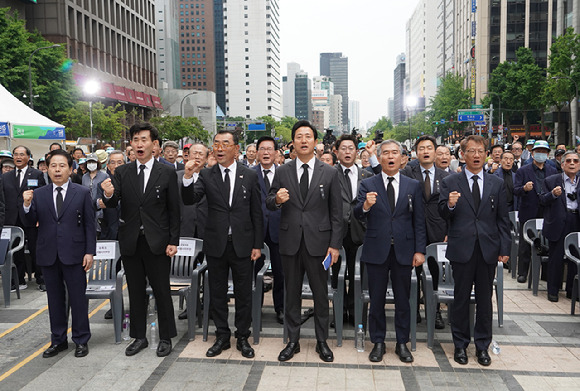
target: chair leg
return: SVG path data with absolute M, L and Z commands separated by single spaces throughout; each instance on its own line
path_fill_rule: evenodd
M 203 342 L 207 341 L 208 337 L 209 319 L 209 311 L 210 293 L 208 287 L 208 285 L 205 285 L 204 294 L 203 325 Z M 206 276 L 206 280 L 207 282 L 207 278 Z
M 114 331 L 115 335 L 115 343 L 117 344 L 121 343 L 122 338 L 121 334 L 122 334 L 123 310 L 122 298 L 117 297 L 116 298 L 114 294 L 110 300 L 113 318 Z
M 573 282 L 573 286 L 571 298 L 571 315 L 575 315 L 576 300 L 580 295 L 580 288 L 579 273 L 575 278 Z
M 411 342 L 411 351 L 416 351 L 416 338 L 417 316 L 417 283 L 411 283 L 410 304 L 411 312 L 410 316 L 411 316 L 410 322 L 411 322 L 410 326 Z
M 337 289 L 333 296 L 333 310 L 335 321 L 335 328 L 337 336 L 337 346 L 341 347 L 342 345 L 343 330 L 344 314 L 344 300 L 343 295 L 344 289 Z
M 254 344 L 259 344 L 261 325 L 261 309 L 263 289 L 263 285 L 257 282 L 252 293 L 252 327 Z
M 3 289 L 4 299 L 4 304 L 6 308 L 10 308 L 11 280 L 11 274 L 10 269 L 7 273 L 5 270 L 2 276 Z

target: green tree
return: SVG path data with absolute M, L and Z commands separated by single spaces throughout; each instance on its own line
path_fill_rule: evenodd
M 448 72 L 442 79 L 436 94 L 430 101 L 430 106 L 429 117 L 436 121 L 444 119 L 448 122 L 445 127 L 460 131 L 464 130 L 467 124 L 457 122 L 457 113 L 459 109 L 467 109 L 471 107 L 471 102 L 470 91 L 464 88 L 465 77 Z M 452 118 L 455 121 L 451 122 Z
M 19 19 L 18 13 L 7 8 L 0 8 L 0 72 L 0 82 L 4 87 L 25 104 L 29 104 L 29 59 L 35 49 L 54 45 L 46 40 L 38 33 L 26 31 L 25 20 Z M 44 115 L 59 121 L 58 113 L 72 107 L 77 98 L 78 91 L 75 87 L 70 70 L 71 61 L 66 59 L 66 47 L 51 48 L 37 51 L 32 58 L 30 71 L 33 94 L 39 96 L 34 98 L 34 109 Z
M 97 139 L 115 143 L 123 137 L 123 134 L 127 127 L 124 123 L 126 112 L 120 109 L 121 105 L 111 106 L 105 106 L 101 103 L 94 103 L 92 108 L 93 124 L 93 137 Z M 78 102 L 72 107 L 58 113 L 62 123 L 66 128 L 67 135 L 74 139 L 81 137 L 90 137 L 90 127 L 89 104 L 86 102 Z
M 209 142 L 209 133 L 204 128 L 198 118 L 194 117 L 168 116 L 163 117 L 154 117 L 149 120 L 158 129 L 160 138 L 163 140 L 179 140 L 185 137 L 187 137 L 196 141 L 205 142 Z

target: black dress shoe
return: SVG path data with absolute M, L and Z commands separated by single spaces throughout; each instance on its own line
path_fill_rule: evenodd
M 223 350 L 226 350 L 231 348 L 230 339 L 228 338 L 217 338 L 214 344 L 214 345 L 207 350 L 206 355 L 208 357 L 214 357 L 222 353 Z
M 278 357 L 278 361 L 284 362 L 290 360 L 294 355 L 295 354 L 300 352 L 300 346 L 299 342 L 289 342 L 286 346 L 280 353 Z
M 126 348 L 125 352 L 126 356 L 132 356 L 138 353 L 142 350 L 148 347 L 148 342 L 146 338 L 142 338 L 144 339 L 134 339 L 134 341 Z
M 383 360 L 383 357 L 386 351 L 385 343 L 375 343 L 374 346 L 369 355 L 369 360 L 372 362 L 379 362 Z
M 517 282 L 520 283 L 525 283 L 527 280 L 526 276 L 518 276 L 517 278 Z
M 185 310 L 178 315 L 178 319 L 180 320 L 184 320 L 188 318 L 187 311 L 187 307 Z
M 104 318 L 104 319 L 109 320 L 113 318 L 112 313 L 112 309 L 110 309 L 105 313 Z
M 68 341 L 63 342 L 63 343 L 55 345 L 56 344 L 51 344 L 49 348 L 44 352 L 43 353 L 43 358 L 48 358 L 56 356 L 58 353 L 64 351 L 68 349 Z
M 411 353 L 408 349 L 405 343 L 397 343 L 396 345 L 395 352 L 399 357 L 401 362 L 407 363 L 411 363 L 415 360 L 414 359 Z
M 489 355 L 487 350 L 477 350 L 476 353 L 477 360 L 479 364 L 485 366 L 489 366 L 491 363 L 491 358 Z
M 465 349 L 461 348 L 455 348 L 454 355 L 454 361 L 462 365 L 464 365 L 468 364 L 468 357 Z
M 283 311 L 280 311 L 276 312 L 276 319 L 278 323 L 283 325 L 284 323 L 284 315 Z
M 248 358 L 254 358 L 255 354 L 254 350 L 250 345 L 246 337 L 241 337 L 237 339 L 236 347 L 241 353 L 243 357 Z
M 158 345 L 156 353 L 158 357 L 163 357 L 167 356 L 171 353 L 172 349 L 172 344 L 171 340 L 160 340 L 160 341 Z
M 46 292 L 46 285 L 43 283 L 41 283 L 38 285 L 38 289 L 42 292 Z
M 554 295 L 548 294 L 547 297 L 550 302 L 557 302 L 559 301 L 559 297 L 558 295 Z
M 316 353 L 318 353 L 321 360 L 325 362 L 333 362 L 334 358 L 333 354 L 328 345 L 325 341 L 322 342 L 318 341 L 316 347 Z
M 435 324 L 435 328 L 438 329 L 444 329 L 445 327 L 445 322 L 444 322 L 440 311 L 437 311 L 436 313 Z
M 87 356 L 89 352 L 89 349 L 87 344 L 76 344 L 75 353 L 75 357 L 77 357 L 78 358 Z

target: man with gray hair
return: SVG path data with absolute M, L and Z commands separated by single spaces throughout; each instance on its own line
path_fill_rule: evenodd
M 246 158 L 245 165 L 251 168 L 256 166 L 260 163 L 256 160 L 257 151 L 256 144 L 252 143 L 253 144 L 249 144 L 246 148 Z
M 179 150 L 179 146 L 176 142 L 172 141 L 166 141 L 163 145 L 163 155 L 164 163 L 168 164 L 173 166 L 176 171 L 183 170 L 185 167 L 183 163 L 177 162 L 177 159 Z M 161 157 L 160 160 L 161 162 Z

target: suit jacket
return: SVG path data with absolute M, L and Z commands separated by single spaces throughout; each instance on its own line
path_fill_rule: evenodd
M 240 163 L 236 163 L 236 176 L 233 189 L 232 205 L 229 205 L 229 194 L 224 194 L 223 179 L 218 163 L 210 168 L 205 168 L 201 170 L 198 180 L 192 185 L 181 188 L 183 201 L 186 206 L 199 202 L 205 194 L 207 200 L 208 210 L 208 216 L 204 236 L 204 254 L 213 257 L 221 257 L 225 252 L 228 236 L 228 230 L 231 226 L 233 244 L 236 254 L 240 258 L 250 257 L 252 249 L 261 249 L 263 245 L 263 227 L 260 191 L 256 172 Z
M 139 187 L 139 182 L 136 161 L 116 167 L 113 183 L 115 190 L 113 196 L 108 200 L 103 201 L 108 208 L 115 208 L 120 201 L 121 211 L 118 236 L 122 256 L 131 256 L 135 253 L 141 225 L 152 253 L 160 255 L 165 253 L 167 245 L 178 245 L 180 234 L 180 210 L 176 171 L 167 165 L 154 161 L 144 194 Z
M 409 165 L 403 170 L 401 170 L 401 174 L 416 180 L 420 183 L 423 195 L 422 199 L 424 203 L 426 223 L 427 237 L 428 243 L 442 242 L 447 234 L 448 226 L 448 222 L 439 215 L 438 205 L 440 189 L 442 180 L 450 174 L 436 167 L 434 177 L 430 179 L 432 183 L 433 190 L 429 199 L 426 199 L 424 181 L 421 166 L 418 164 L 413 166 Z
M 538 217 L 537 216 L 540 205 L 539 201 L 540 193 L 539 189 L 541 184 L 537 182 L 533 164 L 527 164 L 517 170 L 514 182 L 514 196 L 519 196 L 519 203 L 518 207 L 519 215 L 519 222 L 524 223 L 530 219 Z M 545 164 L 545 176 L 546 178 L 557 173 L 556 169 L 550 165 Z M 534 188 L 528 192 L 524 191 L 523 186 L 530 181 L 534 182 Z
M 183 237 L 197 237 L 203 240 L 208 214 L 208 207 L 205 195 L 198 203 L 191 205 L 185 205 L 182 200 L 181 191 L 178 191 L 181 207 L 181 222 L 180 235 Z M 181 189 L 183 182 L 184 170 L 177 171 L 178 185 L 179 189 Z
M 518 210 L 519 204 L 519 197 L 514 194 L 513 195 L 513 203 L 509 209 L 509 211 L 513 211 Z M 495 175 L 499 177 L 503 180 L 504 180 L 504 171 L 501 167 L 493 173 Z M 515 180 L 516 172 L 512 171 L 511 170 L 512 178 L 512 182 L 515 187 Z M 513 194 L 513 190 L 512 188 L 512 192 Z M 508 206 L 509 208 L 509 203 Z
M 23 192 L 30 189 L 34 189 L 34 187 L 28 187 L 29 180 L 38 181 L 38 188 L 46 185 L 42 171 L 29 167 L 26 171 L 25 176 L 22 181 L 22 185 L 18 186 L 16 179 L 17 170 L 10 171 L 2 175 L 4 188 L 5 214 L 5 225 L 17 225 L 19 214 L 18 210 L 23 205 Z
M 266 206 L 266 198 L 268 195 L 268 191 L 265 184 L 262 170 L 260 164 L 251 168 L 256 171 L 258 178 L 258 182 L 260 186 L 261 193 L 261 201 L 263 218 L 264 236 L 264 240 L 268 232 L 273 243 L 279 243 L 279 231 L 281 214 L 281 210 L 270 211 Z M 276 171 L 279 167 L 278 165 Z
M 511 243 L 507 202 L 504 183 L 500 178 L 492 174 L 483 172 L 483 196 L 478 210 L 475 209 L 472 195 L 465 171 L 453 174 L 443 179 L 439 204 L 439 210 L 442 216 L 450 221 L 446 258 L 453 262 L 466 263 L 471 259 L 475 246 L 476 240 L 478 240 L 485 262 L 489 264 L 498 263 L 498 255 L 509 256 Z M 454 209 L 450 210 L 447 203 L 451 191 L 458 191 L 461 195 Z
M 354 243 L 359 245 L 363 243 L 364 236 L 366 228 L 366 224 L 358 219 L 354 217 L 354 209 L 357 204 L 357 197 L 353 198 L 349 192 L 347 182 L 341 165 L 337 163 L 336 167 L 339 173 L 338 177 L 341 189 L 342 205 L 343 234 L 343 238 L 349 235 Z M 361 181 L 374 175 L 374 174 L 357 166 L 358 177 L 357 178 L 357 186 L 355 190 L 357 195 Z
M 316 159 L 307 195 L 303 200 L 301 195 L 296 167 L 298 159 L 293 160 L 281 166 L 277 170 L 266 201 L 267 208 L 273 211 L 279 209 L 276 205 L 276 193 L 281 188 L 288 189 L 290 196 L 289 200 L 280 206 L 281 212 L 279 239 L 281 255 L 292 256 L 298 252 L 303 238 L 309 255 L 313 257 L 324 257 L 329 247 L 337 249 L 342 248 L 342 205 L 338 173 L 336 169 Z
M 89 189 L 69 181 L 60 216 L 56 216 L 55 204 L 53 196 L 53 186 L 45 186 L 35 190 L 29 213 L 25 213 L 22 205 L 18 208 L 22 220 L 27 227 L 34 227 L 38 221 L 37 254 L 36 262 L 40 266 L 50 266 L 54 264 L 57 258 L 64 264 L 69 265 L 82 264 L 85 254 L 96 254 L 96 234 L 95 211 L 93 206 Z
M 566 194 L 564 190 L 563 174 L 558 173 L 544 179 L 544 188 L 545 192 L 540 196 L 540 202 L 544 207 L 544 221 L 542 233 L 549 241 L 557 241 L 561 238 L 564 231 L 567 209 Z M 551 192 L 556 186 L 561 186 L 562 190 L 562 194 L 558 197 L 554 197 Z M 580 200 L 580 185 L 576 189 L 577 200 Z
M 393 239 L 395 254 L 398 263 L 402 265 L 412 265 L 414 253 L 426 253 L 426 234 L 423 193 L 419 182 L 400 174 L 399 192 L 394 212 L 390 208 L 382 174 L 361 181 L 357 199 L 357 204 L 354 210 L 356 218 L 367 221 L 367 225 L 361 261 L 374 264 L 381 264 L 387 261 L 391 248 L 391 239 Z M 366 214 L 363 210 L 363 206 L 368 192 L 374 192 L 378 194 L 377 201 Z

